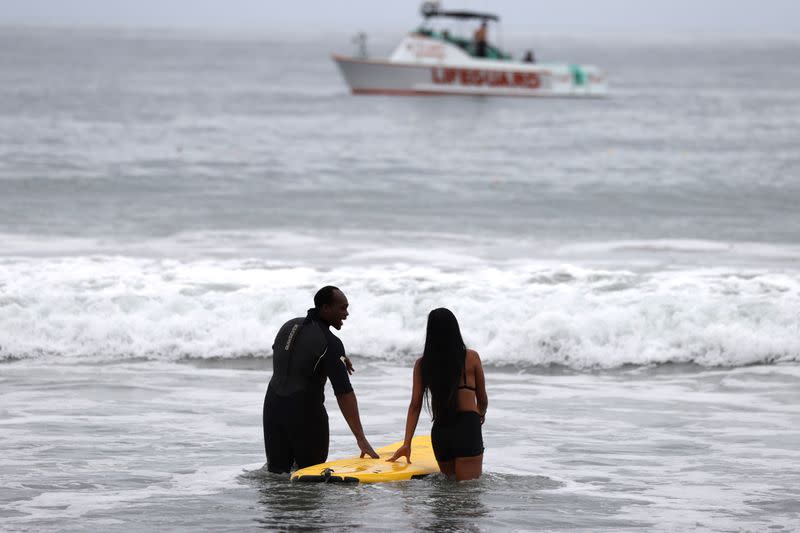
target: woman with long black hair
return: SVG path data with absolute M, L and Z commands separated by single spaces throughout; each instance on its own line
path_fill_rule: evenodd
M 389 461 L 404 457 L 410 462 L 412 440 L 418 421 L 424 397 L 432 414 L 433 424 L 431 436 L 434 452 L 441 472 L 460 481 L 477 478 L 482 474 L 483 444 L 481 428 L 488 405 L 483 369 L 478 353 L 465 347 L 456 317 L 447 308 L 439 308 L 429 312 L 424 353 L 414 364 L 412 396 L 407 415 L 404 444 L 397 450 Z

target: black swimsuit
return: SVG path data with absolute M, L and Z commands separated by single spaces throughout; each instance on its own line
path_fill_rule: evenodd
M 435 456 L 438 462 L 448 462 L 460 457 L 472 457 L 480 455 L 484 452 L 481 423 L 481 417 L 476 411 L 459 411 L 445 422 L 434 421 L 431 437 Z M 464 371 L 464 383 L 457 388 L 476 391 L 476 387 L 467 386 L 466 375 Z

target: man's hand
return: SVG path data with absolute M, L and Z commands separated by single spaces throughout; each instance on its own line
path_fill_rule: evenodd
M 410 445 L 404 445 L 397 449 L 393 456 L 386 461 L 394 462 L 401 457 L 406 457 L 407 463 L 411 464 L 410 458 L 411 450 Z
M 361 452 L 361 458 L 367 455 L 375 459 L 380 458 L 370 445 L 365 436 L 361 425 L 356 397 L 354 392 L 350 392 L 336 396 L 341 411 L 351 430 L 356 439 Z
M 366 439 L 367 438 L 359 439 L 358 438 L 357 443 L 361 451 L 360 458 L 364 458 L 367 455 L 374 459 L 378 459 L 379 456 L 374 450 Z
M 350 360 L 347 356 L 342 356 L 342 360 L 346 367 L 348 374 L 352 375 L 354 372 L 354 368 L 351 361 Z

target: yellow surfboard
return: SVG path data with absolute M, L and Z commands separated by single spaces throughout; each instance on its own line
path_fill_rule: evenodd
M 411 464 L 407 464 L 404 457 L 399 459 L 395 462 L 386 462 L 402 444 L 402 440 L 375 450 L 381 457 L 377 459 L 355 457 L 332 461 L 296 470 L 291 477 L 292 481 L 311 482 L 342 482 L 365 483 L 388 482 L 420 478 L 440 471 L 434 455 L 430 435 L 414 437 L 412 441 Z

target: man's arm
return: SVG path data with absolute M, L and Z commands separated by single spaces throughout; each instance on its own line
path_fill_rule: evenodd
M 360 457 L 367 455 L 375 459 L 379 458 L 378 454 L 375 452 L 365 437 L 361 423 L 360 418 L 357 401 L 355 393 L 351 392 L 336 396 L 339 407 L 353 434 L 356 438 L 361 453 Z
M 365 437 L 360 418 L 356 397 L 349 380 L 346 358 L 343 346 L 337 338 L 333 336 L 329 341 L 328 350 L 323 358 L 327 374 L 336 396 L 339 407 L 353 434 L 356 438 L 362 457 L 368 455 L 373 458 L 379 458 Z

